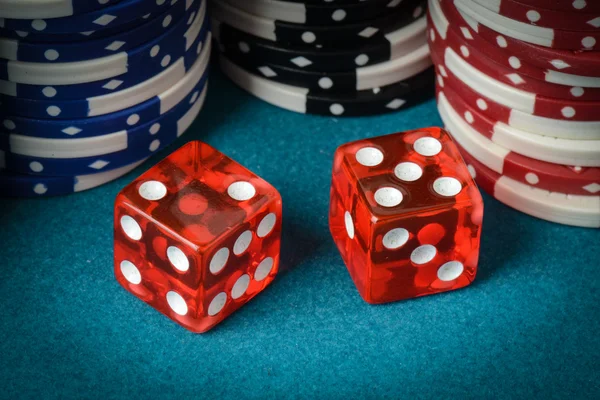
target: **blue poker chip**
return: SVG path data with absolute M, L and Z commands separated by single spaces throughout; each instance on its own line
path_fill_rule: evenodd
M 43 63 L 53 63 L 74 62 L 105 57 L 135 48 L 147 42 L 149 38 L 153 38 L 161 35 L 175 23 L 185 17 L 188 25 L 192 23 L 198 10 L 193 4 L 180 1 L 159 15 L 152 17 L 147 20 L 142 20 L 142 24 L 124 32 L 104 38 L 88 40 L 82 42 L 50 43 L 33 43 L 23 40 L 7 39 L 0 37 L 0 58 L 12 61 L 17 61 Z M 186 9 L 187 3 L 191 6 Z M 200 2 L 204 0 L 196 0 Z
M 75 148 L 73 152 L 62 151 L 60 144 L 42 139 L 36 145 L 24 140 L 14 139 L 9 136 L 0 142 L 0 148 L 5 148 L 4 159 L 4 168 L 13 172 L 29 174 L 40 174 L 54 176 L 86 175 L 119 168 L 149 157 L 159 150 L 169 145 L 185 132 L 193 122 L 202 108 L 206 95 L 207 87 L 205 83 L 204 89 L 195 90 L 169 112 L 163 115 L 158 119 L 136 128 L 128 132 L 118 132 L 112 135 L 83 140 L 88 141 L 83 143 L 66 144 Z M 17 154 L 17 151 L 21 153 L 39 154 L 45 157 Z M 71 158 L 72 154 L 79 156 L 86 153 L 95 155 Z M 109 148 L 116 151 L 104 154 Z
M 155 119 L 126 130 L 122 130 L 89 137 L 75 138 L 43 138 L 17 133 L 8 134 L 4 132 L 0 133 L 0 150 L 14 154 L 45 158 L 80 158 L 106 154 L 132 148 L 144 143 L 146 135 L 150 128 L 158 123 L 163 125 L 167 122 L 179 119 L 190 107 L 185 100 L 189 98 L 190 104 L 194 103 L 206 86 L 208 74 L 204 73 L 201 78 L 193 84 L 188 83 L 189 79 L 185 79 L 175 87 L 164 94 L 166 100 L 163 104 L 164 112 Z M 185 89 L 182 94 L 181 88 Z
M 51 100 L 36 100 L 13 97 L 7 98 L 1 96 L 5 113 L 18 114 L 25 117 L 42 118 L 52 118 L 63 119 L 95 117 L 113 113 L 133 107 L 150 99 L 160 94 L 168 89 L 183 77 L 187 69 L 183 57 L 177 60 L 161 73 L 135 86 L 107 95 L 78 100 L 57 101 Z M 197 38 L 198 42 L 205 43 L 207 39 L 208 29 L 206 29 Z
M 77 84 L 121 76 L 130 73 L 143 80 L 155 75 L 170 65 L 171 61 L 183 56 L 192 45 L 199 35 L 206 35 L 209 26 L 206 16 L 202 19 L 199 14 L 190 27 L 183 19 L 162 35 L 132 50 L 125 52 L 120 52 L 111 56 L 78 62 L 54 64 L 42 63 L 29 63 L 25 62 L 0 60 L 0 79 L 16 83 L 40 85 L 62 85 Z
M 0 170 L 0 195 L 7 197 L 45 197 L 65 195 L 91 189 L 102 185 L 119 178 L 130 172 L 146 160 L 141 160 L 113 170 L 93 174 L 77 176 L 40 176 L 14 173 L 6 170 Z
M 117 26 L 139 18 L 145 14 L 159 12 L 166 9 L 178 1 L 191 1 L 189 0 L 122 0 L 110 6 L 86 13 L 59 18 L 39 19 L 21 19 L 5 18 L 0 24 L 4 28 L 19 31 L 32 32 L 55 33 L 73 33 L 91 31 L 109 27 Z
M 199 83 L 207 71 L 211 49 L 210 32 L 204 42 L 199 42 L 189 53 L 191 54 L 190 61 L 196 61 L 189 67 L 184 67 L 188 72 L 184 74 L 183 68 L 178 68 L 166 83 L 170 85 L 169 90 L 142 103 L 124 110 L 101 116 L 79 119 L 58 119 L 54 120 L 36 119 L 6 115 L 0 117 L 0 122 L 4 131 L 8 133 L 16 133 L 33 137 L 55 139 L 64 139 L 71 138 L 75 139 L 92 137 L 129 129 L 139 126 L 159 117 L 191 92 L 192 88 Z M 173 79 L 176 83 L 170 84 Z
M 131 88 L 154 77 L 146 79 L 141 75 L 132 70 L 126 74 L 121 75 L 113 78 L 92 82 L 84 83 L 73 85 L 35 85 L 21 84 L 0 80 L 0 101 L 7 103 L 12 103 L 14 97 L 29 99 L 47 100 L 51 99 L 54 101 L 81 99 L 83 94 L 88 98 L 104 96 Z M 195 63 L 197 57 L 207 40 L 209 31 L 208 20 L 205 19 L 203 29 L 198 35 L 195 42 L 185 54 L 183 60 L 186 71 Z M 7 110 L 0 109 L 0 118 L 4 118 L 11 113 Z M 171 61 L 171 67 L 179 61 Z M 48 117 L 48 113 L 44 113 L 44 118 Z M 169 49 L 164 49 L 165 55 Z M 12 108 L 18 108 L 14 104 Z
M 18 40 L 30 43 L 54 43 L 79 42 L 107 37 L 119 34 L 124 33 L 142 24 L 147 20 L 162 13 L 157 12 L 153 13 L 149 13 L 138 18 L 120 25 L 91 31 L 62 33 L 29 32 L 2 28 L 0 23 L 0 37 Z
M 86 13 L 107 7 L 118 2 L 120 0 L 56 0 L 49 2 L 46 0 L 0 0 L 0 15 L 6 18 L 23 19 L 58 18 Z

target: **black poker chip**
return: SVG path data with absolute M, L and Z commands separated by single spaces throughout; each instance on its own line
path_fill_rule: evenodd
M 275 20 L 301 24 L 318 25 L 338 25 L 369 20 L 403 7 L 402 0 L 373 0 L 358 2 L 340 2 L 334 3 L 321 1 L 317 3 L 305 2 L 292 2 L 284 0 L 221 0 L 232 6 L 251 14 Z
M 221 48 L 230 53 L 244 55 L 248 58 L 253 60 L 310 71 L 330 72 L 335 71 L 345 71 L 379 63 L 400 57 L 413 51 L 423 45 L 426 29 L 426 18 L 422 17 L 408 25 L 386 35 L 381 39 L 353 49 L 347 48 L 336 50 L 332 49 L 312 48 L 305 46 L 283 46 L 251 35 L 246 33 L 218 20 L 213 20 L 213 33 Z
M 314 92 L 328 93 L 332 92 L 362 90 L 386 86 L 411 77 L 429 68 L 432 64 L 427 43 L 417 49 L 403 56 L 389 61 L 366 67 L 360 67 L 340 72 L 328 72 L 310 71 L 267 63 L 263 60 L 251 58 L 237 51 L 229 52 L 223 49 L 223 53 L 231 61 L 258 76 L 277 82 L 306 88 Z
M 341 117 L 342 116 L 363 116 L 394 112 L 415 105 L 432 98 L 434 91 L 434 72 L 431 68 L 411 78 L 381 88 L 359 91 L 338 92 L 329 94 L 321 93 L 314 93 L 307 89 L 270 81 L 253 74 L 232 62 L 221 54 L 220 59 L 221 69 L 232 81 L 245 90 L 259 98 L 276 106 L 300 113 Z
M 311 25 L 285 22 L 253 15 L 221 1 L 213 1 L 212 14 L 213 18 L 248 34 L 276 43 L 281 46 L 294 45 L 310 45 L 316 48 L 327 48 L 331 49 L 348 48 L 355 48 L 372 42 L 381 40 L 387 34 L 397 30 L 411 23 L 425 14 L 426 4 L 425 0 L 405 0 L 397 7 L 374 19 L 365 18 L 361 21 L 356 23 Z

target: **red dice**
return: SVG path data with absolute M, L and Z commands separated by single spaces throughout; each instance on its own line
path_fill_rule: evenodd
M 329 220 L 331 233 L 354 282 L 364 300 L 370 303 L 384 303 L 456 289 L 466 286 L 474 280 L 477 269 L 483 213 L 483 200 L 457 148 L 448 134 L 440 128 L 428 128 L 359 141 L 343 145 L 336 152 L 334 160 Z
M 280 194 L 271 185 L 242 166 L 204 143 L 191 141 L 153 167 L 121 191 L 117 197 L 115 207 L 115 235 L 114 262 L 116 279 L 124 288 L 162 313 L 193 332 L 206 332 L 264 289 L 274 278 L 278 270 L 280 247 L 282 206 Z

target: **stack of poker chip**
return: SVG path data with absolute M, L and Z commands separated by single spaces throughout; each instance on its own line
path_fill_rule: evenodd
M 437 75 L 438 110 L 446 126 L 461 147 L 472 174 L 483 189 L 503 203 L 527 214 L 554 222 L 583 227 L 600 227 L 600 2 L 588 0 L 428 0 L 429 41 Z
M 434 96 L 434 77 L 426 37 L 426 0 L 212 0 L 212 32 L 219 46 L 221 70 L 237 85 L 264 101 L 295 112 L 339 116 L 370 115 L 396 111 Z
M 0 0 L 0 195 L 37 197 L 68 194 L 98 186 L 124 175 L 159 150 L 170 144 L 190 126 L 204 105 L 211 40 L 206 0 Z

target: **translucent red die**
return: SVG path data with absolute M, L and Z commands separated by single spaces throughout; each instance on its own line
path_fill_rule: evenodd
M 329 219 L 331 233 L 354 282 L 364 300 L 370 303 L 384 303 L 456 289 L 469 285 L 474 279 L 477 269 L 483 213 L 483 200 L 455 144 L 444 130 L 437 128 L 428 128 L 348 143 L 337 149 L 334 160 Z
M 173 320 L 193 332 L 205 332 L 223 320 L 269 285 L 278 271 L 280 247 L 282 206 L 280 194 L 271 185 L 242 166 L 204 143 L 191 141 L 164 159 L 122 190 L 116 198 L 114 221 L 114 267 L 116 278 L 124 288 Z

